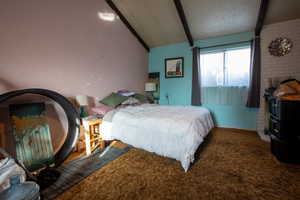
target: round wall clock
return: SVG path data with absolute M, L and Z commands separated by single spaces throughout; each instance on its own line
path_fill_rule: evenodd
M 284 38 L 280 37 L 278 38 L 277 38 L 271 42 L 268 48 L 271 55 L 276 56 L 283 56 L 289 53 L 290 52 L 293 45 L 291 40 L 287 38 Z

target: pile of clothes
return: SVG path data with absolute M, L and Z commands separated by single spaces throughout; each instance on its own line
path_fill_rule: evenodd
M 280 83 L 279 87 L 274 91 L 273 96 L 280 98 L 282 100 L 286 100 L 295 101 L 300 100 L 300 83 L 298 80 L 294 79 L 289 79 Z
M 20 167 L 10 155 L 2 149 L 0 147 L 0 154 L 6 156 L 2 159 L 0 159 L 0 199 L 7 200 L 36 200 L 40 199 L 39 188 L 39 186 L 34 182 L 26 182 L 26 174 L 22 167 Z

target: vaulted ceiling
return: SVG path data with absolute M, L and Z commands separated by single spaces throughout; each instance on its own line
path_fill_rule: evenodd
M 243 32 L 254 31 L 260 5 L 260 0 L 181 0 L 182 5 L 194 40 L 197 40 Z M 175 6 L 173 0 L 112 0 L 117 7 L 141 37 L 150 47 L 154 47 L 188 41 L 186 36 Z M 265 24 L 270 24 L 293 19 L 300 18 L 300 0 L 270 0 L 265 22 Z

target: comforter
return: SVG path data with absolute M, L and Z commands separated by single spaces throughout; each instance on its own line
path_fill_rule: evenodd
M 104 128 L 106 126 L 105 122 L 112 122 L 111 128 L 107 128 L 101 129 L 103 140 L 111 140 L 116 139 L 133 146 L 150 152 L 154 152 L 162 156 L 173 158 L 181 162 L 183 168 L 186 172 L 191 164 L 194 160 L 194 154 L 201 143 L 214 125 L 210 113 L 206 108 L 202 108 L 189 106 L 164 106 L 148 104 L 137 106 L 128 106 L 128 107 L 111 111 L 104 116 Z

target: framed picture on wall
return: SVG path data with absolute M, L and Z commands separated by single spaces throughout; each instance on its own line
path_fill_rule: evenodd
M 179 57 L 175 58 L 169 58 L 165 59 L 165 78 L 177 78 L 184 77 L 184 58 L 182 57 Z

